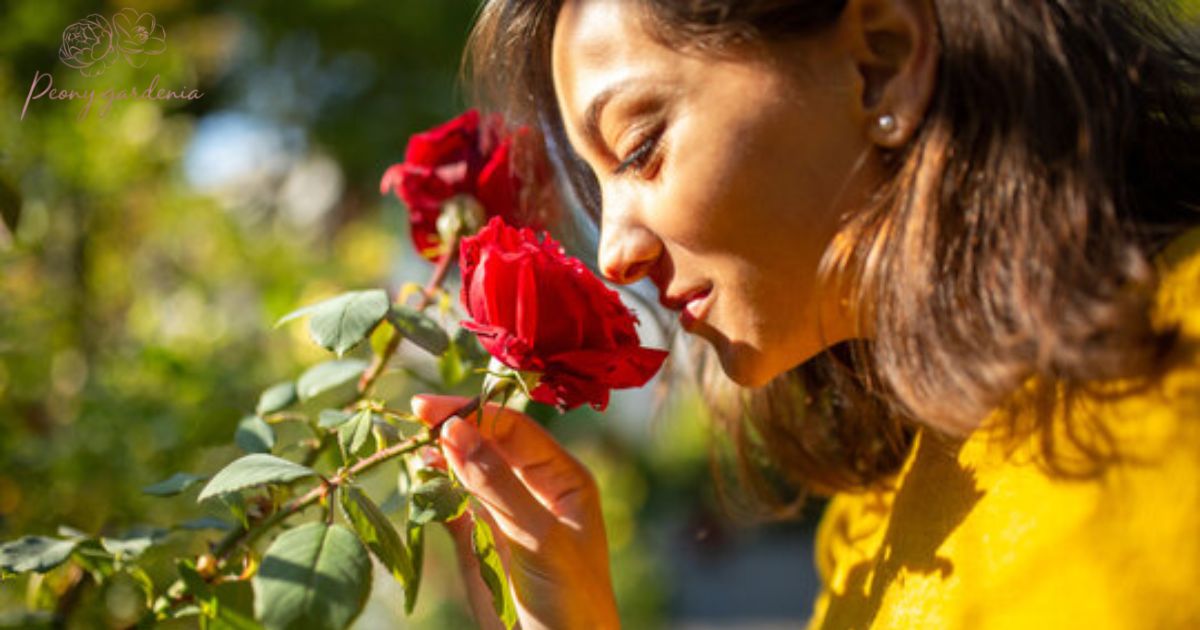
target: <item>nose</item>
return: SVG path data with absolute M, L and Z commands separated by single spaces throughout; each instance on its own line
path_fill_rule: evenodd
M 598 256 L 599 268 L 606 279 L 619 284 L 627 284 L 632 283 L 648 275 L 663 253 L 663 242 L 647 227 L 634 219 L 631 213 L 606 206 L 602 214 L 601 231 Z

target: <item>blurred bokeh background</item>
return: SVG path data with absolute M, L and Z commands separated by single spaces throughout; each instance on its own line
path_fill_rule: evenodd
M 427 276 L 428 264 L 411 256 L 402 204 L 378 195 L 378 181 L 386 166 L 401 159 L 408 135 L 446 120 L 467 106 L 458 78 L 459 56 L 478 3 L 471 0 L 309 0 L 132 0 L 125 2 L 6 0 L 0 3 L 0 207 L 17 228 L 0 227 L 0 540 L 54 532 L 62 524 L 90 533 L 113 533 L 137 525 L 169 526 L 205 514 L 189 494 L 169 501 L 146 496 L 139 489 L 179 470 L 209 474 L 239 454 L 231 440 L 236 425 L 264 388 L 327 356 L 307 340 L 303 325 L 272 329 L 277 318 L 297 306 L 346 290 L 397 285 Z M 744 529 L 722 515 L 710 481 L 704 408 L 685 384 L 674 383 L 620 396 L 604 417 L 586 411 L 548 420 L 552 429 L 593 468 L 603 488 L 619 605 L 629 628 L 795 627 L 807 616 L 815 586 L 810 546 L 811 521 Z M 166 32 L 166 50 L 138 69 L 120 62 L 90 78 L 58 61 L 63 29 L 93 12 L 109 16 L 126 6 L 151 13 Z M 446 539 L 434 536 L 426 585 L 414 616 L 404 619 L 399 588 L 382 572 L 358 628 L 469 626 Z M 50 606 L 57 575 L 0 582 L 0 622 L 21 626 L 23 611 Z M 130 589 L 88 593 L 74 608 L 77 627 L 122 627 L 128 624 Z M 160 588 L 174 578 L 171 556 L 199 552 L 216 534 L 177 533 L 145 562 Z M 156 76 L 158 88 L 203 93 L 193 100 L 105 100 L 103 90 L 146 89 Z M 29 98 L 36 77 L 48 73 L 56 90 L 97 91 L 95 101 Z

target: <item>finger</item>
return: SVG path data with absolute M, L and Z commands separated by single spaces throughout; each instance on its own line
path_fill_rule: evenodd
M 467 489 L 488 508 L 501 531 L 515 543 L 532 551 L 536 550 L 543 535 L 551 524 L 551 516 L 520 479 L 514 473 L 510 466 L 470 422 L 454 417 L 444 425 L 441 440 L 447 462 Z
M 536 499 L 554 514 L 570 521 L 577 521 L 582 506 L 588 505 L 596 498 L 595 483 L 587 469 L 558 443 L 549 432 L 525 414 L 490 403 L 484 411 L 482 420 L 477 421 L 480 431 L 526 484 Z M 463 406 L 469 399 L 454 396 L 420 395 L 412 399 L 412 412 L 428 423 L 435 423 Z M 479 413 L 475 413 L 467 419 L 475 420 Z
M 430 427 L 434 427 L 447 420 L 449 416 L 471 400 L 465 397 L 423 394 L 412 397 L 410 404 L 411 410 L 425 424 Z
M 420 453 L 422 464 L 426 467 L 443 471 L 447 471 L 447 465 L 443 452 L 436 447 L 431 446 L 420 449 Z

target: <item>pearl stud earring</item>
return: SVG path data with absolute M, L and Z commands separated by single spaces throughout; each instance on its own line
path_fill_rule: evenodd
M 884 114 L 879 116 L 876 121 L 876 125 L 879 130 L 885 134 L 889 134 L 895 131 L 897 127 L 897 119 L 892 114 Z

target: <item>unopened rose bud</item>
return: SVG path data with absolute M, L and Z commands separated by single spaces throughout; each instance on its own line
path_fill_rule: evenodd
M 478 231 L 482 226 L 486 217 L 483 207 L 472 195 L 455 195 L 444 203 L 437 221 L 437 230 L 442 243 L 457 242 L 460 237 L 471 235 Z

